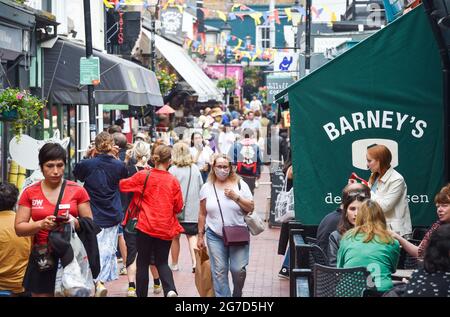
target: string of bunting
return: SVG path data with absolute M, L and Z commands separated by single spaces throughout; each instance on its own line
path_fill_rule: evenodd
M 256 25 L 268 25 L 273 19 L 276 24 L 281 24 L 280 18 L 281 19 L 287 18 L 288 22 L 292 21 L 293 25 L 297 25 L 306 14 L 305 8 L 301 6 L 295 6 L 287 8 L 270 10 L 262 12 L 257 11 L 243 4 L 236 3 L 232 7 L 230 12 L 205 8 L 199 8 L 204 14 L 204 18 L 213 17 L 219 18 L 225 21 L 232 21 L 239 18 L 243 22 L 246 15 L 251 17 L 254 21 Z M 146 7 L 150 6 L 148 0 L 102 0 L 107 8 L 114 8 L 115 10 L 119 10 L 121 6 L 132 5 L 142 5 Z M 162 10 L 166 10 L 170 7 L 176 7 L 182 14 L 186 7 L 194 10 L 198 9 L 195 6 L 185 3 L 185 0 L 166 0 L 168 1 L 163 1 Z M 319 8 L 311 5 L 312 18 L 319 18 L 323 12 L 330 15 L 330 22 L 337 21 L 336 13 L 332 11 L 326 6 Z M 300 14 L 300 15 L 293 14 L 294 11 Z M 260 20 L 264 18 L 264 23 Z

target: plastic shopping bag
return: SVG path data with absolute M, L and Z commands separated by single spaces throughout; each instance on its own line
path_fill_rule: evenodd
M 279 193 L 277 197 L 274 210 L 275 214 L 275 222 L 287 222 L 292 219 L 295 219 L 294 196 L 293 187 L 288 191 L 286 191 L 287 177 L 285 183 L 282 189 Z
M 194 248 L 196 260 L 195 280 L 195 284 L 199 293 L 201 297 L 215 297 L 211 273 L 210 262 L 206 247 L 202 249 L 200 250 Z
M 93 279 L 88 260 L 87 254 L 82 242 L 75 231 L 73 224 L 72 229 L 70 243 L 74 253 L 74 258 L 69 264 L 64 267 L 59 262 L 56 279 L 55 288 L 55 296 L 62 297 L 88 297 L 93 296 L 95 289 Z

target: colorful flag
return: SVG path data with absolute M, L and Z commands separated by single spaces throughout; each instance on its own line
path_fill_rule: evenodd
M 292 13 L 291 8 L 286 8 L 285 11 L 286 14 L 288 19 L 288 22 L 292 20 Z

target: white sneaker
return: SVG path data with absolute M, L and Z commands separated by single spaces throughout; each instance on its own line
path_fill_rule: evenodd
M 127 297 L 137 297 L 136 290 L 134 287 L 129 287 L 127 293 Z
M 96 297 L 106 297 L 107 295 L 107 290 L 103 282 L 99 281 L 96 284 L 95 298 Z
M 259 183 L 257 179 L 255 182 L 255 188 L 258 188 L 259 187 Z
M 174 291 L 172 290 L 167 293 L 167 297 L 178 297 L 177 293 Z

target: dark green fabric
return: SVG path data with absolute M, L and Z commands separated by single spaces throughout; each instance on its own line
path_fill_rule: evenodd
M 293 158 L 296 218 L 306 224 L 318 224 L 322 218 L 339 204 L 338 200 L 350 174 L 354 172 L 367 180 L 370 175 L 369 170 L 355 167 L 352 158 L 352 145 L 354 141 L 370 139 L 387 139 L 398 143 L 398 166 L 394 168 L 405 178 L 411 200 L 409 204 L 413 225 L 428 225 L 435 221 L 436 215 L 433 198 L 443 184 L 443 105 L 442 78 L 438 49 L 423 7 L 419 6 L 319 69 L 288 88 L 292 126 L 291 137 Z M 379 110 L 379 127 L 368 123 L 368 111 L 375 116 Z M 336 127 L 340 135 L 335 130 L 329 136 L 324 128 L 327 124 Z M 353 155 L 365 160 L 366 148 Z M 354 124 L 353 119 L 361 116 L 364 123 Z M 344 131 L 339 127 L 342 121 Z

